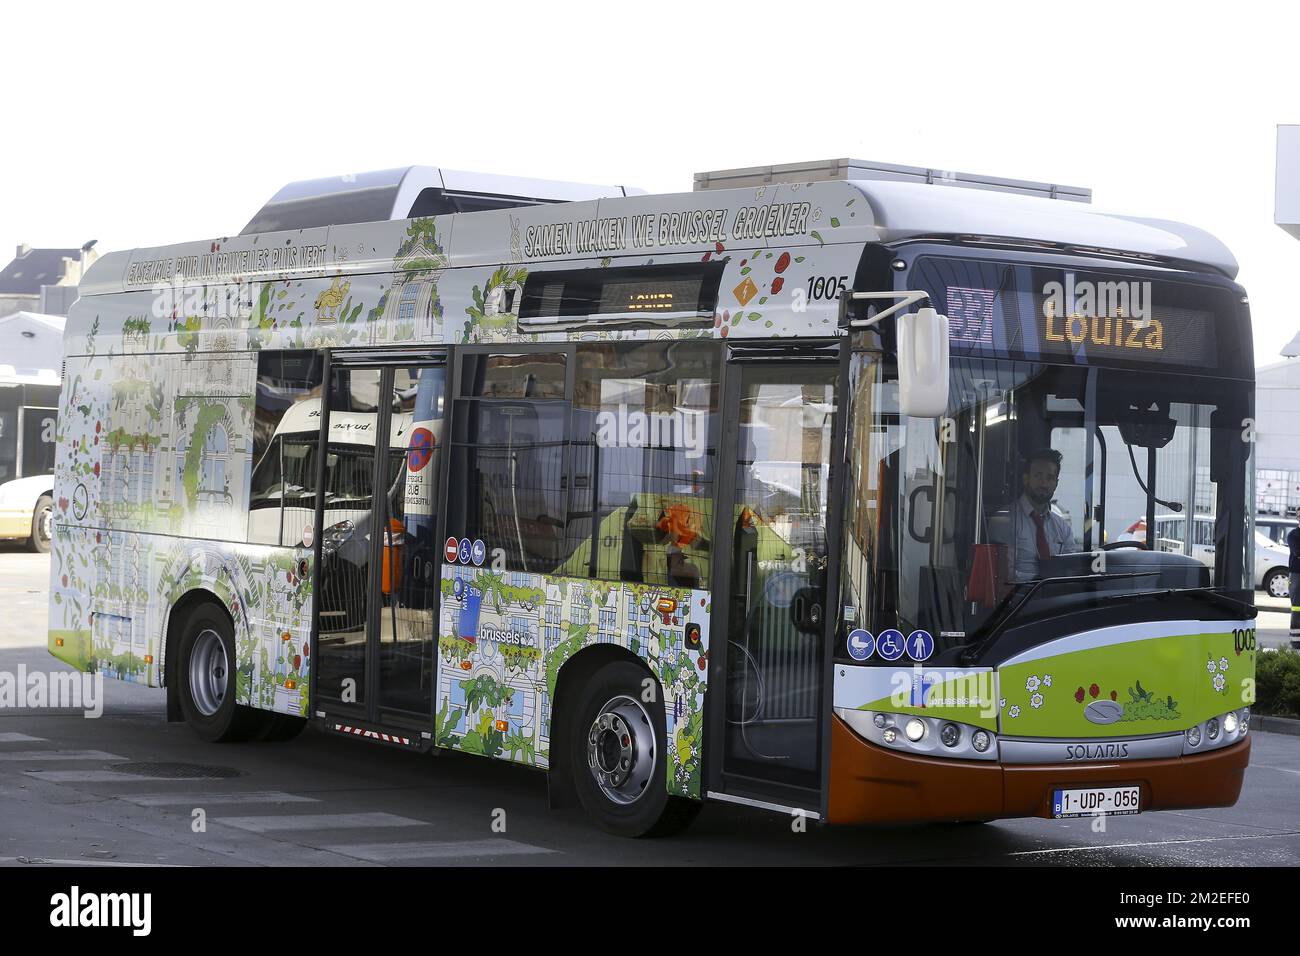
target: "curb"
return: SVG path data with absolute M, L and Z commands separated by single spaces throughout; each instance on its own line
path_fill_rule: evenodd
M 1275 733 L 1294 736 L 1300 736 L 1300 720 L 1266 715 L 1251 714 L 1251 731 Z

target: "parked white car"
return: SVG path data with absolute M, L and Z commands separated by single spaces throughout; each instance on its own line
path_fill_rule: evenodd
M 1262 533 L 1274 543 L 1283 548 L 1288 550 L 1287 537 L 1290 531 L 1298 527 L 1296 519 L 1275 515 L 1257 515 L 1255 519 L 1256 530 Z
M 1276 598 L 1286 598 L 1289 593 L 1289 550 L 1284 543 L 1280 545 L 1258 526 L 1255 533 L 1255 554 L 1254 577 L 1255 587 Z M 1156 520 L 1156 538 L 1158 550 L 1180 553 L 1184 551 L 1184 517 L 1180 515 L 1157 515 Z M 1214 568 L 1214 517 L 1209 515 L 1196 515 L 1191 555 L 1210 568 Z M 1119 535 L 1118 540 L 1146 541 L 1146 522 L 1140 518 Z

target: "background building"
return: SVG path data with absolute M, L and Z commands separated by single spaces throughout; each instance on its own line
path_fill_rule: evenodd
M 65 315 L 76 296 L 80 278 L 98 255 L 94 249 L 95 241 L 91 240 L 79 248 L 33 248 L 23 243 L 17 247 L 16 256 L 0 273 L 0 317 L 23 311 L 34 313 Z

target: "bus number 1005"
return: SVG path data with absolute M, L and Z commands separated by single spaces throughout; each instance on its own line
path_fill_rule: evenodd
M 810 300 L 833 300 L 848 289 L 847 276 L 818 276 L 809 278 L 809 287 L 808 296 Z

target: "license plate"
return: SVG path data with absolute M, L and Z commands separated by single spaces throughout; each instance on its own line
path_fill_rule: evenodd
M 1140 788 L 1135 785 L 1125 787 L 1078 789 L 1059 789 L 1054 791 L 1053 814 L 1055 818 L 1090 816 L 1097 814 L 1116 815 L 1135 814 L 1140 812 L 1139 800 Z

